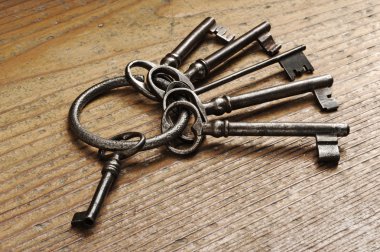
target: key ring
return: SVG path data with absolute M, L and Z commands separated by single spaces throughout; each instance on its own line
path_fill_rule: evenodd
M 181 101 L 176 101 L 170 104 L 164 112 L 162 119 L 162 132 L 166 132 L 172 128 L 174 124 L 169 118 L 169 114 L 171 110 L 178 107 L 183 108 L 194 115 L 195 119 L 191 129 L 194 135 L 192 143 L 189 147 L 185 148 L 178 148 L 171 145 L 171 142 L 168 143 L 167 148 L 172 152 L 176 154 L 182 155 L 186 155 L 193 154 L 199 147 L 202 143 L 206 137 L 202 133 L 202 126 L 203 124 L 201 115 L 198 109 L 195 105 L 188 101 Z
M 120 155 L 119 159 L 121 160 L 131 156 L 135 154 L 141 150 L 144 145 L 146 141 L 146 139 L 145 135 L 139 132 L 125 132 L 127 133 L 122 133 L 115 136 L 110 139 L 115 140 L 128 140 L 134 138 L 138 138 L 140 139 L 135 146 L 127 151 L 125 151 Z M 114 153 L 108 154 L 107 156 L 106 151 L 107 150 L 101 149 L 99 149 L 98 154 L 99 159 L 104 161 L 108 160 L 114 156 Z
M 157 65 L 149 61 L 143 60 L 135 60 L 128 63 L 125 69 L 125 77 L 130 84 L 139 92 L 148 98 L 153 100 L 158 101 L 158 98 L 154 95 L 149 87 L 146 83 L 135 78 L 132 73 L 132 68 L 135 67 L 140 67 L 145 69 L 149 71 Z
M 115 77 L 99 83 L 89 88 L 76 98 L 71 107 L 69 113 L 69 120 L 70 128 L 77 137 L 86 143 L 97 148 L 109 151 L 126 151 L 127 155 L 131 150 L 137 146 L 138 142 L 134 141 L 118 140 L 107 139 L 90 132 L 81 125 L 79 118 L 81 111 L 86 105 L 101 95 L 113 89 L 128 86 L 129 84 L 125 78 L 126 77 Z M 186 111 L 182 111 L 179 116 L 175 124 L 165 132 L 154 137 L 146 139 L 145 143 L 141 150 L 147 150 L 161 146 L 166 144 L 170 141 L 180 136 L 185 128 L 189 119 L 189 115 Z
M 147 77 L 147 83 L 148 89 L 152 90 L 153 93 L 162 100 L 168 87 L 172 82 L 177 81 L 184 83 L 189 89 L 193 90 L 195 89 L 192 83 L 189 78 L 177 69 L 172 67 L 168 66 L 159 65 L 149 70 Z M 166 87 L 161 87 L 156 84 L 155 79 L 155 77 L 159 74 L 161 74 L 166 76 L 171 79 Z

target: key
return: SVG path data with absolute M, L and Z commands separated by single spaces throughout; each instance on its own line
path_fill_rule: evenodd
M 142 149 L 145 143 L 146 139 L 144 135 L 138 132 L 128 132 L 116 136 L 111 139 L 116 140 L 128 140 L 136 137 L 140 138 L 139 142 L 132 148 L 126 152 L 120 153 L 114 153 L 108 156 L 105 155 L 103 150 L 99 150 L 99 156 L 103 159 L 107 159 L 106 163 L 102 170 L 102 177 L 100 181 L 90 204 L 86 211 L 80 212 L 75 213 L 71 222 L 72 226 L 83 229 L 88 229 L 93 226 L 102 206 L 107 195 L 115 181 L 119 175 L 121 168 L 121 160 L 131 156 L 135 154 Z
M 208 17 L 200 23 L 172 52 L 167 54 L 160 62 L 161 65 L 167 65 L 172 67 L 177 68 L 181 65 L 183 61 L 188 55 L 192 51 L 201 43 L 208 33 L 213 33 L 223 41 L 228 43 L 232 41 L 235 36 L 229 33 L 226 28 L 216 23 L 215 19 L 211 17 Z
M 219 116 L 231 112 L 235 110 L 276 100 L 302 94 L 312 92 L 316 100 L 323 111 L 335 111 L 338 107 L 338 103 L 330 96 L 315 95 L 322 90 L 330 89 L 329 93 L 331 94 L 331 87 L 333 83 L 333 79 L 331 75 L 322 75 L 324 76 L 315 77 L 293 83 L 285 84 L 248 93 L 231 97 L 226 95 L 212 99 L 212 100 L 206 103 L 202 103 L 197 95 L 187 87 L 185 83 L 179 82 L 175 82 L 169 86 L 163 100 L 163 109 L 165 110 L 169 103 L 174 100 L 170 97 L 187 94 L 187 98 L 190 97 L 192 103 L 197 105 L 203 117 L 207 115 L 215 115 Z
M 205 86 L 196 89 L 196 94 L 201 94 L 205 92 L 220 86 L 248 74 L 276 63 L 280 63 L 288 77 L 292 81 L 294 81 L 296 76 L 300 76 L 304 73 L 312 73 L 314 70 L 313 66 L 311 65 L 309 61 L 303 53 L 306 48 L 304 44 L 288 51 L 278 55 L 254 65 L 248 67 L 225 77 L 215 81 Z
M 208 33 L 213 33 L 223 41 L 225 42 L 229 42 L 233 40 L 235 36 L 230 34 L 227 29 L 222 26 L 217 24 L 214 18 L 208 17 L 199 24 L 172 52 L 167 54 L 161 61 L 160 64 L 166 66 L 170 66 L 176 68 L 180 66 L 185 58 L 201 43 Z M 134 60 L 127 64 L 125 71 L 126 78 L 131 85 L 138 91 L 148 98 L 154 100 L 158 100 L 156 96 L 145 82 L 135 78 L 132 72 L 132 67 L 141 67 L 149 71 L 157 65 L 149 61 L 139 60 Z M 159 81 L 163 83 L 163 80 Z
M 181 108 L 187 110 L 195 116 L 194 123 L 191 128 L 194 135 L 194 139 L 190 147 L 182 148 L 172 146 L 168 146 L 169 150 L 176 154 L 185 155 L 194 153 L 199 147 L 207 135 L 215 137 L 242 136 L 303 136 L 307 137 L 312 136 L 316 138 L 319 161 L 324 162 L 338 163 L 340 156 L 338 145 L 338 137 L 348 136 L 349 132 L 349 126 L 344 123 L 256 123 L 230 122 L 227 120 L 217 120 L 210 122 L 203 119 L 199 110 L 195 105 L 188 101 L 175 101 L 170 104 L 164 112 L 162 119 L 162 131 L 166 131 L 172 127 L 172 122 L 169 118 L 170 111 L 175 108 Z
M 188 78 L 187 84 L 188 82 L 194 83 L 196 81 L 206 78 L 211 70 L 219 65 L 254 41 L 267 41 L 261 44 L 266 52 L 271 55 L 277 54 L 281 46 L 275 44 L 272 37 L 267 35 L 271 27 L 268 22 L 263 22 L 263 23 L 249 31 L 237 39 L 229 43 L 229 44 L 210 55 L 204 59 L 199 59 L 190 65 L 189 69 L 183 74 L 182 79 Z M 163 65 L 152 68 L 148 73 L 147 82 L 148 89 L 158 98 L 162 99 L 169 84 L 173 81 L 178 81 L 178 75 L 172 76 L 168 75 L 166 80 L 159 80 L 157 77 L 165 72 L 174 72 L 173 68 L 169 66 L 161 66 Z M 265 35 L 265 39 L 261 38 Z
M 257 41 L 261 46 L 267 54 L 271 56 L 277 54 L 281 47 L 281 45 L 276 45 L 272 37 L 269 33 L 271 27 L 268 21 L 263 23 L 252 29 L 237 39 L 203 59 L 199 59 L 190 65 L 188 69 L 184 74 L 193 82 L 198 81 L 206 78 L 211 71 L 213 69 L 247 46 L 252 42 Z
M 335 111 L 339 106 L 335 99 L 331 98 L 331 87 L 333 83 L 333 79 L 331 75 L 322 75 L 324 76 L 315 77 L 287 84 L 280 85 L 273 87 L 251 92 L 244 94 L 231 97 L 226 95 L 221 97 L 215 98 L 203 105 L 208 115 L 221 115 L 225 113 L 229 113 L 233 110 L 239 109 L 254 105 L 302 94 L 312 92 L 322 111 Z

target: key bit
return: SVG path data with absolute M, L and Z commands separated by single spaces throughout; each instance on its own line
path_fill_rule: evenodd
M 72 226 L 85 229 L 91 228 L 95 224 L 95 220 L 105 199 L 113 184 L 120 172 L 120 155 L 116 154 L 107 162 L 102 170 L 102 177 L 99 183 L 95 193 L 89 206 L 87 211 L 79 212 L 75 213 L 71 222 Z
M 235 35 L 229 33 L 227 29 L 224 27 L 215 23 L 210 29 L 210 32 L 214 34 L 221 39 L 226 42 L 230 42 L 235 39 Z
M 268 55 L 272 56 L 277 54 L 281 48 L 281 45 L 276 44 L 271 34 L 269 32 L 259 37 L 257 40 L 260 45 Z
M 307 46 L 303 46 L 295 48 L 291 53 L 290 53 L 285 57 L 280 57 L 279 60 L 280 65 L 283 67 L 287 75 L 292 82 L 294 80 L 296 76 L 300 76 L 304 73 L 311 73 L 315 70 L 307 58 L 302 51 L 307 48 L 305 47 Z
M 331 87 L 325 87 L 323 88 L 315 89 L 313 92 L 316 97 L 319 104 L 323 111 L 330 111 L 337 110 L 338 106 L 339 106 L 335 99 L 332 98 L 332 92 Z
M 336 135 L 328 134 L 317 134 L 316 137 L 316 141 L 318 153 L 319 161 L 324 162 L 334 163 L 338 163 L 340 159 L 340 154 L 338 144 L 338 139 Z

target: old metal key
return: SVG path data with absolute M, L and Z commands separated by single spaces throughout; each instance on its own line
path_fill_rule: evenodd
M 275 44 L 271 36 L 268 34 L 271 27 L 268 22 L 264 22 L 259 25 L 215 52 L 203 59 L 199 59 L 190 65 L 188 70 L 183 74 L 184 78 L 188 78 L 191 83 L 207 78 L 208 74 L 216 67 L 224 62 L 239 51 L 243 49 L 251 43 L 255 41 L 264 41 L 259 38 L 265 37 L 266 43 L 261 43 L 262 46 L 269 55 L 277 54 L 281 46 Z M 147 79 L 147 86 L 155 95 L 157 97 L 162 99 L 165 93 L 167 86 L 173 81 L 178 81 L 177 74 L 173 76 L 167 73 L 174 72 L 173 68 L 166 66 L 156 66 L 149 71 Z M 169 80 L 164 83 L 157 80 L 157 75 L 164 74 L 164 72 Z
M 164 112 L 162 119 L 162 131 L 164 132 L 172 127 L 173 123 L 170 117 L 170 112 L 175 108 L 180 108 L 185 109 L 194 115 L 195 119 L 194 123 L 191 128 L 194 135 L 194 139 L 190 147 L 181 148 L 169 145 L 168 149 L 177 154 L 186 155 L 193 153 L 197 150 L 205 138 L 207 134 L 215 137 L 242 136 L 315 136 L 317 143 L 319 161 L 335 163 L 339 161 L 340 157 L 339 149 L 337 143 L 337 137 L 347 136 L 349 133 L 349 126 L 344 123 L 243 123 L 239 122 L 237 123 L 226 121 L 217 120 L 210 123 L 202 117 L 200 111 L 195 105 L 188 101 L 175 101 L 170 104 Z
M 184 59 L 202 42 L 208 33 L 212 33 L 214 34 L 223 41 L 227 43 L 233 40 L 235 36 L 228 33 L 227 29 L 222 26 L 217 24 L 214 18 L 210 17 L 206 17 L 194 30 L 192 30 L 189 34 L 172 52 L 167 54 L 161 61 L 160 64 L 164 66 L 168 66 L 172 67 L 177 68 L 182 64 Z M 141 67 L 149 71 L 158 65 L 149 61 L 141 60 L 134 60 L 127 64 L 125 71 L 125 75 L 127 80 L 134 88 L 145 96 L 150 99 L 157 100 L 157 98 L 150 88 L 144 81 L 137 78 L 132 73 L 132 68 L 137 67 Z
M 311 73 L 315 70 L 309 61 L 303 53 L 307 46 L 302 45 L 266 60 L 256 64 L 243 69 L 239 71 L 227 76 L 208 84 L 195 90 L 196 94 L 201 94 L 205 92 L 220 86 L 224 84 L 239 78 L 243 76 L 261 69 L 273 64 L 278 63 L 283 67 L 288 77 L 291 81 L 295 80 L 296 75 L 300 75 L 305 72 Z
M 92 227 L 95 223 L 96 218 L 105 199 L 112 186 L 119 175 L 121 168 L 121 160 L 126 158 L 135 154 L 142 149 L 145 143 L 146 139 L 144 135 L 138 132 L 128 132 L 116 136 L 111 139 L 116 140 L 127 140 L 138 137 L 140 139 L 138 143 L 131 149 L 127 152 L 119 153 L 117 152 L 110 155 L 106 156 L 104 150 L 99 150 L 99 156 L 103 159 L 107 160 L 102 170 L 102 177 L 100 181 L 90 204 L 87 210 L 82 212 L 75 213 L 71 222 L 72 226 L 87 229 Z

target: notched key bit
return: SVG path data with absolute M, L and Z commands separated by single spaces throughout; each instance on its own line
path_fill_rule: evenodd
M 229 33 L 227 29 L 224 27 L 215 23 L 210 29 L 210 32 L 214 34 L 221 39 L 226 42 L 231 42 L 235 37 L 235 35 Z
M 315 70 L 307 58 L 302 51 L 306 49 L 306 46 L 300 46 L 290 51 L 288 55 L 284 57 L 280 57 L 279 60 L 280 65 L 283 67 L 290 80 L 294 80 L 296 76 L 299 76 L 303 74 L 301 73 L 311 73 Z
M 259 37 L 257 40 L 260 45 L 268 55 L 272 56 L 278 53 L 281 48 L 281 45 L 275 43 L 275 42 L 271 34 L 269 32 Z

